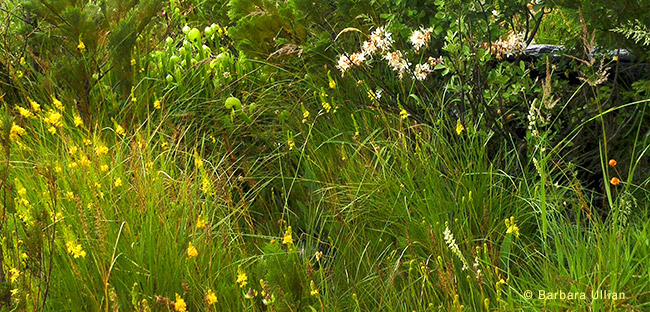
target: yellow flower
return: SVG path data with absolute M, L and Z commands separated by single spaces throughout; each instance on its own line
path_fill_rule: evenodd
M 205 299 L 208 304 L 209 305 L 214 304 L 217 302 L 217 298 L 213 291 L 211 290 L 212 289 L 208 290 L 205 296 Z
M 22 136 L 26 134 L 26 133 L 25 129 L 13 123 L 10 130 L 10 136 L 9 134 L 10 140 L 15 141 L 20 136 Z
M 33 117 L 33 113 L 30 111 L 20 106 L 17 106 L 17 108 L 21 116 L 27 118 Z
M 180 295 L 176 294 L 176 300 L 174 304 L 175 311 L 183 312 L 187 311 L 187 307 L 186 303 L 183 298 L 180 297 Z
M 74 123 L 76 127 L 82 126 L 83 125 L 83 121 L 81 117 L 77 115 L 75 115 L 74 118 Z
M 154 108 L 158 110 L 161 109 L 161 102 L 159 100 L 155 100 L 153 104 Z
M 293 244 L 292 235 L 292 230 L 291 226 L 288 226 L 286 231 L 283 237 L 283 242 L 281 242 L 285 245 L 291 245 Z
M 132 66 L 136 65 L 136 60 L 135 59 L 131 59 L 130 62 Z
M 240 288 L 243 288 L 247 283 L 247 276 L 245 272 L 241 272 L 239 273 L 238 273 L 236 282 L 238 283 Z
M 461 135 L 462 131 L 466 130 L 465 129 L 465 128 L 462 123 L 458 119 L 456 127 L 456 131 L 457 135 Z
M 328 114 L 330 112 L 331 108 L 332 108 L 330 104 L 326 102 L 322 102 L 322 106 Z
M 114 182 L 114 185 L 116 188 L 122 186 L 122 180 L 120 178 L 116 178 Z
M 125 134 L 125 130 L 124 129 L 121 125 L 117 124 L 115 126 L 115 133 L 119 135 L 123 135 Z
M 79 42 L 77 46 L 77 49 L 83 53 L 84 51 L 85 53 L 86 47 L 83 41 L 79 40 Z
M 10 280 L 12 283 L 16 281 L 20 275 L 20 271 L 16 268 L 12 268 L 9 270 L 10 276 Z
M 409 115 L 407 111 L 404 109 L 403 108 L 400 112 L 400 115 L 402 120 L 407 119 Z
M 53 126 L 48 128 L 48 132 L 52 133 L 50 134 L 55 134 L 56 132 L 56 128 Z
M 29 99 L 30 104 L 32 108 L 35 112 L 39 112 L 41 110 L 40 108 L 40 104 L 39 104 L 33 100 Z
M 295 143 L 294 141 L 290 139 L 289 141 L 288 139 L 288 142 L 289 150 L 293 150 L 294 146 L 295 148 Z
M 95 147 L 95 152 L 98 156 L 109 153 L 108 152 L 108 147 L 107 147 L 103 145 L 99 145 Z
M 193 246 L 191 242 L 189 242 L 189 245 L 187 249 L 187 254 L 189 258 L 197 257 L 198 255 L 198 250 Z
M 310 114 L 309 111 L 305 110 L 303 114 L 303 118 L 308 118 Z
M 23 78 L 24 74 L 23 71 L 19 70 L 17 70 L 16 73 L 17 78 L 19 79 Z
M 315 296 L 319 294 L 319 292 L 316 286 L 314 281 L 312 279 L 310 282 L 310 294 L 313 296 Z
M 73 145 L 73 147 L 72 145 L 69 149 L 69 154 L 72 155 L 76 154 L 78 150 L 78 147 Z
M 86 155 L 82 154 L 79 160 L 79 164 L 83 167 L 87 167 L 90 166 L 91 162 L 90 161 Z
M 80 257 L 85 259 L 86 253 L 82 248 L 81 244 L 76 244 L 72 241 L 68 241 L 66 244 L 67 250 L 75 259 Z
M 506 234 L 515 234 L 515 235 L 518 239 L 519 235 L 519 229 L 515 223 L 515 220 L 513 216 L 512 215 L 509 219 L 505 219 L 505 224 L 507 228 Z
M 47 116 L 43 118 L 44 122 L 51 125 L 55 127 L 60 127 L 63 125 L 62 118 L 63 117 L 60 113 L 56 111 L 50 110 Z
M 196 228 L 198 229 L 202 229 L 206 227 L 207 223 L 207 221 L 205 219 L 200 216 L 197 219 Z
M 21 196 L 25 196 L 27 192 L 26 188 L 23 187 L 21 188 L 17 191 L 17 193 L 20 197 Z
M 25 64 L 26 66 L 26 62 L 24 57 L 21 57 L 20 60 L 20 64 L 24 66 Z
M 53 95 L 52 94 L 52 98 L 53 106 L 54 106 L 58 109 L 64 112 L 65 108 L 60 100 L 59 100 Z
M 329 86 L 331 89 L 335 89 L 336 87 L 336 82 L 334 80 L 330 80 L 329 82 Z
M 100 166 L 100 170 L 103 172 L 104 172 L 108 171 L 109 167 L 108 165 L 104 164 Z

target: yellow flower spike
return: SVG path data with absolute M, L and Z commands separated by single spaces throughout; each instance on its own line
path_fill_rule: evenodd
M 133 66 L 137 65 L 136 64 L 136 60 L 132 58 L 130 61 L 130 64 Z
M 77 48 L 81 53 L 82 51 L 82 53 L 86 51 L 86 47 L 83 41 L 79 40 L 79 42 L 77 46 Z
M 161 102 L 159 100 L 155 100 L 153 104 L 154 109 L 159 110 L 161 109 Z
M 22 136 L 26 134 L 26 130 L 23 128 L 13 123 L 10 130 L 10 134 L 9 136 L 11 141 L 14 141 L 20 137 L 18 136 Z
M 10 281 L 13 283 L 17 280 L 20 275 L 20 271 L 16 268 L 12 268 L 9 270 L 10 276 Z
M 217 302 L 217 298 L 214 292 L 210 289 L 206 292 L 205 299 L 208 305 L 211 305 L 216 303 Z
M 31 99 L 29 99 L 30 105 L 32 109 L 34 112 L 38 112 L 41 111 L 40 104 Z
M 457 120 L 456 131 L 457 135 L 461 135 L 461 134 L 465 129 L 465 128 L 461 122 L 460 120 L 461 119 Z
M 187 305 L 183 298 L 181 298 L 179 294 L 175 294 L 176 298 L 175 302 L 174 303 L 174 307 L 175 311 L 183 312 L 187 311 Z
M 199 216 L 198 218 L 197 216 L 196 227 L 198 229 L 202 229 L 206 227 L 207 223 L 207 222 L 203 217 Z
M 72 241 L 67 241 L 66 246 L 68 253 L 72 255 L 76 259 L 82 257 L 80 258 L 85 258 L 86 254 L 86 253 L 82 248 L 81 244 L 76 244 Z
M 519 229 L 515 223 L 515 220 L 513 216 L 509 217 L 511 218 L 505 220 L 505 224 L 507 228 L 506 234 L 515 234 L 515 235 L 518 239 L 519 235 Z
M 409 116 L 408 112 L 404 109 L 401 109 L 400 114 L 402 120 L 404 120 L 408 118 Z
M 21 116 L 25 118 L 29 118 L 34 116 L 32 112 L 27 109 L 24 108 L 20 106 L 17 106 L 17 108 Z
M 118 135 L 123 136 L 125 134 L 125 130 L 121 125 L 117 124 L 115 124 L 115 133 Z
M 319 293 L 319 291 L 316 286 L 314 281 L 312 279 L 310 282 L 310 294 L 313 296 L 317 296 Z
M 198 256 L 198 250 L 193 246 L 191 242 L 189 242 L 189 245 L 187 249 L 187 254 L 189 258 L 193 258 Z
M 104 164 L 100 166 L 100 170 L 103 172 L 104 172 L 108 171 L 109 167 L 108 165 Z
M 104 145 L 97 145 L 95 148 L 95 153 L 99 156 L 103 155 L 108 153 L 108 147 L 107 147 Z
M 83 126 L 83 121 L 81 117 L 77 115 L 75 115 L 73 119 L 74 123 L 76 127 Z
M 283 242 L 281 242 L 285 245 L 291 245 L 293 244 L 292 235 L 292 230 L 291 226 L 288 226 L 286 231 L 283 237 Z
M 65 110 L 65 108 L 60 100 L 58 100 L 54 95 L 50 96 L 52 97 L 53 106 L 57 108 L 58 110 L 63 111 Z
M 246 274 L 241 267 L 242 266 L 238 266 L 238 272 L 236 280 L 236 283 L 239 284 L 239 287 L 242 288 L 247 285 L 248 278 Z
M 116 188 L 122 186 L 123 184 L 121 179 L 120 178 L 116 178 L 114 182 L 114 185 Z

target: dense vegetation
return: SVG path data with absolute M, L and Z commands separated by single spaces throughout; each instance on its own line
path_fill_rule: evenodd
M 650 65 L 650 18 L 645 1 L 402 0 L 285 0 L 169 0 L 11 0 L 0 3 L 0 311 L 514 311 L 527 310 L 575 311 L 648 310 L 650 306 Z M 526 47 L 536 43 L 563 45 L 563 49 L 540 55 L 525 54 Z

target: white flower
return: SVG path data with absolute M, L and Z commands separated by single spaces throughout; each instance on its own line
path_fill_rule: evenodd
M 387 50 L 391 47 L 394 42 L 392 38 L 392 34 L 383 27 L 379 27 L 371 34 L 370 39 L 374 45 L 382 51 L 382 52 Z
M 426 79 L 426 78 L 432 71 L 429 64 L 427 63 L 423 63 L 425 64 L 418 64 L 415 66 L 414 73 L 414 78 L 421 81 Z
M 400 79 L 403 77 L 403 73 L 408 69 L 411 64 L 407 60 L 403 58 L 401 51 L 393 51 L 395 52 L 390 52 L 385 55 L 383 59 L 387 60 L 389 65 L 394 71 L 398 72 L 398 75 Z
M 433 30 L 434 29 L 430 28 L 425 29 L 421 27 L 419 30 L 417 30 L 413 31 L 410 37 L 410 41 L 413 46 L 415 51 L 418 52 L 419 50 L 427 45 L 430 39 Z
M 363 42 L 362 48 L 362 52 L 366 55 L 370 55 L 374 54 L 377 50 L 377 46 L 375 45 L 374 41 L 370 40 Z
M 359 65 L 365 61 L 365 54 L 360 52 L 356 53 L 355 53 L 350 56 L 350 61 L 351 61 L 353 65 Z
M 352 62 L 348 56 L 344 54 L 341 54 L 339 58 L 338 63 L 336 67 L 342 72 L 342 76 L 352 65 Z

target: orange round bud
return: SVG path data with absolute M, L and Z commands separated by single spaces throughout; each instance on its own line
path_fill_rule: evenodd
M 620 183 L 620 179 L 616 177 L 612 177 L 614 178 L 611 178 L 610 183 L 615 186 L 619 185 Z
M 610 159 L 608 163 L 609 165 L 610 166 L 615 167 L 617 165 L 617 161 L 614 159 Z

